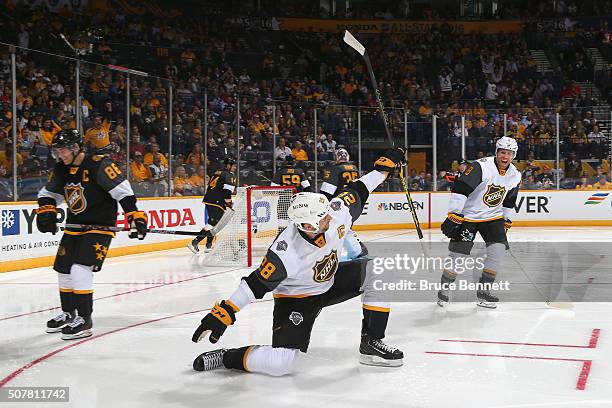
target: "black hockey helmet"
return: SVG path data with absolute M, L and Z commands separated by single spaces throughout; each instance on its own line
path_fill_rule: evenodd
M 52 140 L 51 147 L 53 148 L 72 147 L 76 144 L 81 147 L 83 142 L 81 135 L 78 130 L 74 129 L 64 129 L 55 134 Z
M 236 160 L 232 159 L 234 158 L 225 158 L 223 162 L 225 166 L 233 165 L 236 164 Z
M 295 164 L 295 158 L 293 156 L 289 155 L 285 157 L 285 165 L 288 166 L 294 166 Z

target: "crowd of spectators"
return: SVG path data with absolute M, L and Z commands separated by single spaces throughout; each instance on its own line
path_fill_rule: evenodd
M 18 170 L 21 197 L 36 193 L 53 162 L 48 147 L 53 136 L 61 128 L 76 127 L 75 61 L 43 54 L 28 48 L 68 54 L 59 34 L 65 33 L 75 48 L 85 50 L 81 64 L 82 126 L 91 149 L 99 148 L 94 141 L 107 134 L 110 145 L 107 153 L 127 171 L 138 195 L 202 195 L 208 177 L 227 156 L 239 160 L 241 181 L 259 183 L 271 178 L 274 162 L 279 165 L 291 154 L 312 178 L 335 159 L 335 149 L 345 146 L 356 158 L 357 110 L 375 116 L 375 96 L 359 56 L 346 50 L 339 36 L 328 34 L 231 31 L 215 17 L 203 25 L 195 15 L 166 20 L 118 14 L 111 15 L 77 16 L 65 13 L 53 14 L 39 8 L 32 11 L 15 10 L 14 19 L 0 20 L 2 41 L 16 45 L 17 86 Z M 439 156 L 438 188 L 445 189 L 445 172 L 458 165 L 462 115 L 465 119 L 468 159 L 492 153 L 495 139 L 505 134 L 517 138 L 520 147 L 519 162 L 527 162 L 529 153 L 546 163 L 525 175 L 525 183 L 548 189 L 547 177 L 556 151 L 556 116 L 559 112 L 563 156 L 598 164 L 571 174 L 565 169 L 565 177 L 584 187 L 592 186 L 589 173 L 608 172 L 609 139 L 600 131 L 592 106 L 601 103 L 583 94 L 577 83 L 589 63 L 574 69 L 562 64 L 552 72 L 541 73 L 528 50 L 528 35 L 455 35 L 443 24 L 427 33 L 415 35 L 364 36 L 386 105 L 392 108 L 390 115 L 393 132 L 401 132 L 404 111 L 408 119 L 411 138 L 431 142 L 431 115 L 438 116 L 438 144 L 444 148 Z M 10 199 L 12 174 L 10 48 L 0 46 L 0 196 Z M 127 83 L 125 74 L 108 69 L 103 64 L 124 64 L 151 73 L 148 77 L 131 76 L 129 109 L 126 105 Z M 416 190 L 432 189 L 432 169 L 429 161 L 425 169 L 410 175 L 410 186 Z M 383 126 L 374 120 L 369 129 Z M 564 187 L 573 189 L 572 182 L 562 182 Z M 391 181 L 385 188 L 399 188 Z

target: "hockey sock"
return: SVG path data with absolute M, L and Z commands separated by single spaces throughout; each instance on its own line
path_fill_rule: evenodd
M 73 285 L 72 278 L 71 274 L 62 273 L 58 273 L 58 280 L 60 296 L 60 299 L 62 311 L 70 313 L 72 315 L 74 315 L 75 306 L 73 296 Z
M 479 281 L 481 283 L 493 283 L 495 280 L 496 276 L 496 272 L 485 268 L 482 273 L 481 277 Z
M 71 268 L 71 273 L 74 289 L 73 301 L 79 315 L 84 318 L 90 318 L 93 310 L 93 272 L 90 266 L 75 264 Z
M 444 284 L 449 284 L 454 282 L 456 278 L 456 273 L 453 272 L 445 268 L 441 277 L 441 283 Z
M 248 371 L 245 366 L 246 364 L 246 358 L 248 353 L 254 346 L 247 346 L 239 348 L 230 349 L 224 354 L 223 359 L 223 363 L 226 368 L 242 370 L 243 371 Z
M 86 319 L 91 317 L 93 310 L 93 290 L 89 293 L 78 293 L 82 291 L 75 291 L 74 298 L 74 302 L 78 315 Z
M 362 335 L 366 334 L 374 339 L 383 339 L 385 336 L 385 332 L 389 316 L 390 310 L 389 308 L 380 307 L 363 304 Z

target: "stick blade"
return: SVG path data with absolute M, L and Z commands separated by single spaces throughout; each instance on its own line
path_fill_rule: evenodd
M 365 47 L 347 30 L 345 30 L 344 38 L 343 38 L 345 43 L 346 43 L 355 50 L 361 55 L 363 56 L 365 53 Z

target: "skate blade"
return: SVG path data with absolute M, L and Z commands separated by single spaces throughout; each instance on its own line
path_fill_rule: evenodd
M 443 308 L 447 306 L 449 303 L 448 301 L 438 300 L 437 303 L 437 305 Z
M 82 338 L 92 337 L 93 333 L 91 329 L 87 329 L 75 334 L 63 334 L 61 338 L 63 339 L 61 340 L 72 340 Z
M 481 301 L 479 301 L 475 304 L 479 307 L 490 309 L 496 309 L 497 307 L 497 303 L 493 302 Z
M 67 326 L 67 324 L 57 328 L 46 328 L 46 333 L 54 333 L 61 332 L 63 328 L 63 327 Z
M 191 251 L 192 252 L 195 254 L 197 254 L 199 252 L 198 249 L 195 248 L 192 244 L 193 243 L 189 243 L 187 246 Z
M 360 354 L 359 362 L 364 365 L 376 366 L 389 367 L 399 367 L 403 365 L 403 359 L 399 359 L 391 360 L 385 359 L 378 356 L 370 355 Z

